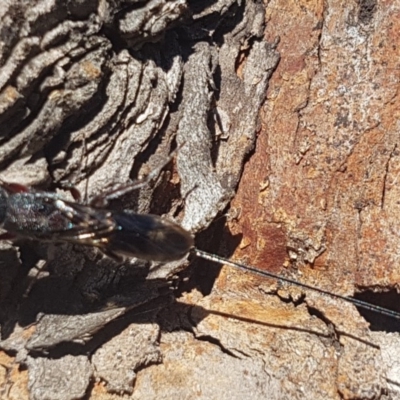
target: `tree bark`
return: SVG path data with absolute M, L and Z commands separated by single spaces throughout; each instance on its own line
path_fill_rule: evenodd
M 89 199 L 158 168 L 177 146 L 177 155 L 151 184 L 112 202 L 108 207 L 169 216 L 195 235 L 197 246 L 329 290 L 378 302 L 387 297 L 397 302 L 399 259 L 397 180 L 399 166 L 397 121 L 399 54 L 396 38 L 400 6 L 369 1 L 297 3 L 277 0 L 264 4 L 248 0 L 120 2 L 103 1 L 55 2 L 46 0 L 1 5 L 0 116 L 2 139 L 0 146 L 1 179 L 45 190 L 61 190 L 67 180 Z M 3 397 L 13 399 L 98 399 L 135 398 L 264 399 L 353 399 L 400 398 L 399 341 L 398 328 L 393 322 L 371 320 L 352 306 L 332 299 L 195 260 L 188 270 L 189 260 L 155 266 L 134 259 L 121 266 L 92 249 L 64 244 L 21 242 L 1 244 L 0 290 L 2 334 L 0 345 Z

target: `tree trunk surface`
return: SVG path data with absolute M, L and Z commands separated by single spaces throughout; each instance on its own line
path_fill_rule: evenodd
M 123 1 L 59 1 L 3 2 L 0 6 L 0 179 L 67 196 L 66 183 L 76 186 L 87 200 L 158 170 L 176 148 L 174 157 L 147 186 L 112 201 L 107 207 L 167 216 L 192 233 L 199 248 L 347 296 L 353 296 L 394 309 L 399 308 L 400 249 L 400 153 L 399 148 L 400 2 L 352 1 L 223 0 L 192 2 L 183 0 Z M 15 242 L 0 241 L 0 397 L 6 399 L 62 400 L 87 399 L 400 399 L 400 325 L 338 300 L 189 257 L 165 265 L 134 260 L 118 263 L 93 248 L 68 244 L 37 242 L 19 238 Z

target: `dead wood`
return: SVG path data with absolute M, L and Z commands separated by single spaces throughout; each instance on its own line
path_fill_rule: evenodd
M 54 2 L 45 0 L 1 5 L 0 68 L 0 178 L 48 190 L 61 190 L 66 181 L 72 183 L 90 198 L 148 173 L 164 161 L 175 147 L 181 146 L 175 158 L 150 185 L 113 202 L 110 207 L 169 216 L 197 236 L 198 246 L 246 260 L 253 265 L 291 274 L 312 284 L 347 295 L 360 291 L 397 289 L 399 243 L 397 213 L 398 129 L 397 125 L 399 56 L 391 35 L 398 29 L 394 6 L 358 1 L 348 3 L 312 1 L 303 6 L 279 0 L 266 5 L 248 0 L 115 2 L 107 1 Z M 355 308 L 231 271 L 200 264 L 184 284 L 173 278 L 189 264 L 188 260 L 156 266 L 133 260 L 121 266 L 90 248 L 21 241 L 1 244 L 0 290 L 2 334 L 2 396 L 11 399 L 118 399 L 122 393 L 130 398 L 271 399 L 399 398 L 399 336 L 373 332 Z M 227 207 L 234 198 L 226 219 Z

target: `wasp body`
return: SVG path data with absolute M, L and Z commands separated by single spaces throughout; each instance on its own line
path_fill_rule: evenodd
M 354 304 L 359 307 L 400 320 L 400 313 L 361 300 L 326 291 L 320 288 L 241 263 L 234 262 L 219 256 L 194 248 L 194 241 L 192 235 L 177 224 L 163 219 L 158 216 L 149 214 L 137 214 L 130 210 L 117 211 L 98 206 L 105 203 L 111 197 L 103 196 L 97 197 L 93 202 L 86 205 L 79 202 L 69 201 L 52 192 L 35 191 L 23 185 L 1 182 L 0 187 L 0 227 L 6 231 L 0 239 L 10 239 L 14 237 L 23 237 L 36 240 L 56 242 L 66 242 L 97 247 L 105 254 L 116 259 L 127 257 L 135 257 L 145 260 L 167 262 L 181 259 L 192 250 L 198 257 L 235 268 L 297 286 L 337 299 Z M 112 192 L 112 196 L 127 192 L 123 189 Z
M 85 205 L 78 202 L 69 201 L 54 193 L 33 190 L 22 185 L 3 182 L 0 187 L 0 227 L 7 232 L 1 238 L 23 237 L 36 240 L 59 242 L 67 242 L 97 247 L 108 256 L 119 259 L 123 257 L 136 257 L 144 260 L 165 262 L 178 260 L 185 256 L 193 246 L 193 239 L 191 234 L 175 223 L 163 219 L 158 216 L 149 214 L 138 214 L 129 210 L 117 211 L 99 207 L 92 204 Z

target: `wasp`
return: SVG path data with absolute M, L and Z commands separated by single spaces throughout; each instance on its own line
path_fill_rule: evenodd
M 136 187 L 132 187 L 115 190 L 108 196 L 98 196 L 87 204 L 80 203 L 80 194 L 76 189 L 70 188 L 71 193 L 76 201 L 68 201 L 56 193 L 36 190 L 21 184 L 0 182 L 0 227 L 6 231 L 0 239 L 12 239 L 16 237 L 20 237 L 43 241 L 56 242 L 66 242 L 99 248 L 103 253 L 112 258 L 118 260 L 128 257 L 134 257 L 144 260 L 166 262 L 178 260 L 182 258 L 190 251 L 194 244 L 192 235 L 176 223 L 167 220 L 155 215 L 147 214 L 137 214 L 130 210 L 116 211 L 104 207 L 109 199 Z
M 326 291 L 320 288 L 303 283 L 293 279 L 230 260 L 195 248 L 193 236 L 178 224 L 151 214 L 138 214 L 130 210 L 117 211 L 106 208 L 107 201 L 143 185 L 130 185 L 115 190 L 106 195 L 97 196 L 87 204 L 80 203 L 80 192 L 69 188 L 76 201 L 70 201 L 53 192 L 37 191 L 29 187 L 14 183 L 0 182 L 0 227 L 7 232 L 0 236 L 0 240 L 11 239 L 18 237 L 51 242 L 64 242 L 97 247 L 106 255 L 119 261 L 127 257 L 135 257 L 143 260 L 165 262 L 178 260 L 190 253 L 206 260 L 272 279 L 338 299 L 368 310 L 400 320 L 400 313 L 350 297 Z

